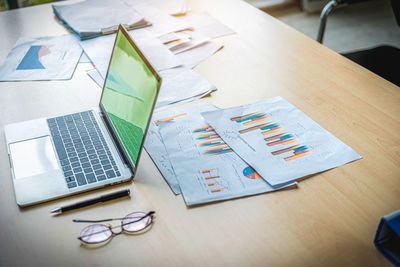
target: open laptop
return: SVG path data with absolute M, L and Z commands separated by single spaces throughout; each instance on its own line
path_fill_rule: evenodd
M 150 64 L 130 37 L 124 27 L 120 25 L 117 33 L 99 106 L 88 110 L 50 118 L 45 118 L 6 125 L 5 130 L 6 141 L 17 204 L 21 206 L 25 206 L 88 190 L 126 181 L 132 180 L 135 174 L 144 139 L 155 104 L 161 82 L 161 78 Z

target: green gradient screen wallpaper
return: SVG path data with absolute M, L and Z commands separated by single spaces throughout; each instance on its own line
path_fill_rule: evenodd
M 126 150 L 131 161 L 135 167 L 149 118 L 158 88 L 158 81 L 122 32 L 118 32 L 114 50 L 111 60 L 102 97 L 101 102 L 111 121 L 120 139 Z

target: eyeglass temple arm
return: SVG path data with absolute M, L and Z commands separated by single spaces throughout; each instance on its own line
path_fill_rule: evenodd
M 124 218 L 109 218 L 111 219 L 95 220 L 89 220 L 77 219 L 73 219 L 73 222 L 80 223 L 94 223 L 110 221 L 117 220 L 121 220 Z M 150 211 L 142 217 L 136 221 L 133 222 L 135 222 L 139 221 L 146 217 L 153 215 L 155 213 L 154 211 Z M 131 223 L 133 223 L 132 221 Z
M 155 215 L 155 211 L 151 211 L 145 214 L 145 215 L 134 221 L 129 222 L 121 225 L 125 226 L 123 225 L 128 225 L 133 223 L 138 222 L 145 218 L 153 215 L 154 213 Z
M 121 220 L 118 218 L 111 218 L 111 219 L 95 220 L 89 220 L 77 219 L 73 219 L 73 222 L 78 223 L 94 223 L 103 222 L 117 220 Z

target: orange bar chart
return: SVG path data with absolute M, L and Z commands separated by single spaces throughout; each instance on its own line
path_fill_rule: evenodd
M 179 114 L 165 118 L 156 120 L 154 122 L 158 127 L 159 122 L 166 121 L 172 121 L 176 118 L 187 115 L 187 113 L 181 113 L 183 114 Z
M 307 155 L 311 154 L 311 149 L 304 145 L 296 145 L 287 148 L 271 152 L 271 154 L 275 156 L 278 155 L 289 152 L 293 152 L 294 153 L 290 156 L 284 158 L 285 161 L 289 161 L 300 158 Z

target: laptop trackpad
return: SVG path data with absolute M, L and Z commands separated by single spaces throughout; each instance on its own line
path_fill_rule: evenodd
M 58 161 L 52 144 L 50 136 L 45 136 L 37 138 L 19 142 L 10 144 L 11 159 L 13 167 L 14 173 L 16 179 L 32 176 L 47 172 L 52 170 L 59 169 Z

